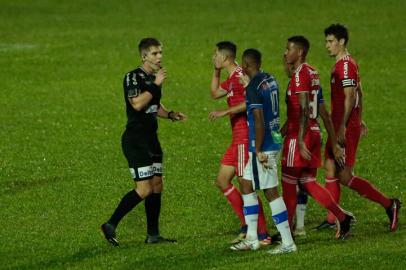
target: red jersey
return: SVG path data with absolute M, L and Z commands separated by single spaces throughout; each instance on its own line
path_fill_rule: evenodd
M 229 107 L 237 105 L 241 103 L 245 103 L 245 90 L 244 86 L 240 82 L 240 78 L 243 74 L 242 68 L 239 65 L 226 81 L 222 82 L 220 86 L 223 90 L 227 91 L 227 102 Z M 241 112 L 241 113 L 230 115 L 230 118 L 232 130 L 232 143 L 236 144 L 247 143 L 248 141 L 248 130 L 246 112 Z
M 338 60 L 333 68 L 331 75 L 331 103 L 332 119 L 335 130 L 337 131 L 342 121 L 344 113 L 344 103 L 345 99 L 344 88 L 347 87 L 355 87 L 356 91 L 356 99 L 355 104 L 348 119 L 346 126 L 359 126 L 361 122 L 360 115 L 359 101 L 360 87 L 360 77 L 358 71 L 358 66 L 354 59 L 349 55 L 347 55 L 342 58 Z
M 299 131 L 300 123 L 300 107 L 299 98 L 297 94 L 303 92 L 307 92 L 309 95 L 309 114 L 308 129 L 314 127 L 318 127 L 317 117 L 318 115 L 318 93 L 320 90 L 320 81 L 318 72 L 311 66 L 306 63 L 303 63 L 296 69 L 289 83 L 288 89 L 286 94 L 287 112 L 287 121 L 288 129 L 287 133 L 291 135 L 297 135 Z

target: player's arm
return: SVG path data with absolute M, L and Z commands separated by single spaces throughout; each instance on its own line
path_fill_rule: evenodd
M 165 107 L 161 102 L 157 114 L 158 116 L 165 119 L 169 119 L 173 121 L 183 121 L 187 119 L 187 116 L 180 112 L 172 111 L 170 111 L 167 109 Z
M 140 87 L 145 89 L 141 89 L 144 90 L 139 95 L 135 96 L 128 97 L 129 101 L 132 106 L 136 111 L 140 111 L 146 107 L 153 98 L 154 97 L 161 97 L 161 93 L 160 84 L 161 86 L 166 77 L 166 70 L 162 68 L 157 72 L 155 81 L 151 84 L 150 85 L 140 84 Z
M 368 132 L 368 128 L 365 122 L 364 122 L 362 117 L 363 113 L 363 93 L 361 85 L 360 84 L 359 91 L 359 107 L 361 123 L 361 135 L 363 136 L 367 136 Z
M 311 154 L 309 150 L 307 148 L 304 141 L 304 138 L 308 123 L 309 115 L 309 99 L 308 92 L 302 91 L 304 92 L 299 92 L 297 93 L 299 101 L 300 108 L 299 125 L 299 132 L 298 136 L 299 146 L 299 150 L 302 157 L 306 160 L 310 160 L 311 158 Z
M 333 152 L 335 159 L 340 167 L 344 165 L 343 152 L 342 148 L 337 144 L 337 141 L 332 121 L 330 114 L 326 108 L 324 103 L 320 103 L 322 104 L 319 104 L 319 112 L 323 122 L 326 130 L 331 141 L 332 146 L 333 148 Z
M 246 110 L 246 104 L 247 103 L 243 102 L 242 103 L 232 106 L 227 109 L 221 110 L 215 110 L 209 113 L 209 118 L 210 120 L 214 120 L 221 117 L 228 115 L 239 114 L 237 113 L 245 112 Z
M 355 87 L 349 86 L 351 87 L 346 87 L 343 89 L 345 98 L 344 99 L 344 110 L 343 117 L 339 126 L 338 132 L 337 135 L 337 140 L 339 144 L 345 144 L 345 136 L 346 126 L 351 113 L 356 101 L 356 91 Z
M 262 108 L 254 108 L 252 111 L 254 120 L 255 140 L 255 148 L 257 157 L 259 162 L 261 162 L 267 169 L 266 164 L 268 161 L 268 157 L 261 150 L 264 139 L 265 133 L 264 123 L 263 110 Z
M 227 91 L 221 88 L 220 85 L 221 69 L 215 68 L 213 74 L 211 84 L 211 96 L 213 99 L 217 99 L 222 97 L 226 95 L 227 93 Z

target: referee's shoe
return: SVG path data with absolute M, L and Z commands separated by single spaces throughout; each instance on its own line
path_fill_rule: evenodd
M 165 238 L 160 235 L 147 235 L 147 236 L 144 242 L 147 244 L 165 243 L 177 243 L 177 240 L 173 239 L 171 239 Z
M 116 238 L 115 227 L 112 225 L 108 223 L 105 223 L 101 225 L 101 229 L 107 241 L 113 245 L 114 246 L 119 246 L 119 244 Z

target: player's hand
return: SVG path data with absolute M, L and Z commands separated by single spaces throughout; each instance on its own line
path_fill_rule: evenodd
M 261 152 L 257 152 L 257 158 L 260 163 L 261 163 L 264 168 L 265 169 L 269 169 L 270 167 L 268 163 L 268 157 L 265 153 Z
M 311 153 L 308 149 L 304 142 L 299 142 L 299 151 L 302 158 L 306 160 L 311 160 Z
M 227 115 L 227 111 L 225 110 L 216 110 L 209 113 L 209 119 L 213 121 L 214 120 L 216 119 L 224 116 Z
M 155 79 L 154 84 L 158 85 L 159 86 L 163 83 L 167 76 L 167 74 L 166 69 L 162 68 L 155 74 Z
M 342 146 L 345 145 L 345 136 L 346 130 L 345 126 L 341 126 L 338 131 L 337 134 L 337 140 L 338 144 Z
M 172 112 L 171 115 L 171 120 L 174 121 L 185 121 L 187 120 L 187 116 L 184 114 L 180 112 Z
M 343 169 L 344 167 L 345 161 L 345 157 L 343 148 L 341 148 L 338 144 L 333 147 L 333 154 L 337 165 L 339 169 Z
M 247 87 L 248 83 L 249 85 L 250 80 L 248 75 L 244 74 L 239 77 L 239 82 L 245 87 Z
M 365 136 L 365 138 L 368 134 L 368 128 L 365 122 L 363 121 L 361 121 L 361 136 Z

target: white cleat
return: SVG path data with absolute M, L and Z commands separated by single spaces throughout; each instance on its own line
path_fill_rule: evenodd
M 268 254 L 273 255 L 289 253 L 292 253 L 297 251 L 297 248 L 295 244 L 294 243 L 290 245 L 285 245 L 281 244 L 273 249 L 270 250 L 269 249 Z
M 259 243 L 258 239 L 254 240 L 249 240 L 245 239 L 235 244 L 230 247 L 231 250 L 236 251 L 243 251 L 256 250 L 260 248 L 260 241 Z

